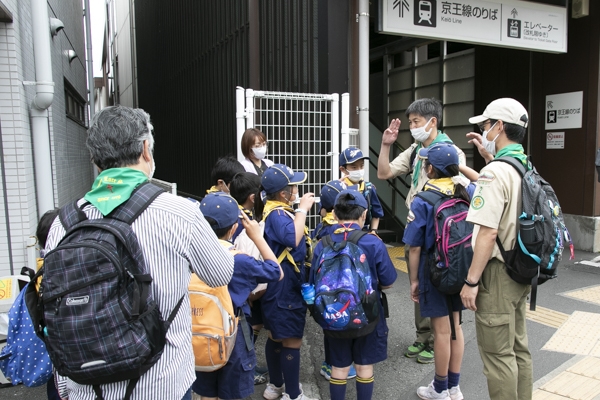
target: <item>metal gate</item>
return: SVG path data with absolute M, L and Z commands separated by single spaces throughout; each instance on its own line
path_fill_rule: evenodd
M 236 95 L 238 159 L 243 160 L 240 144 L 245 129 L 256 127 L 266 135 L 268 142 L 268 151 L 267 158 L 277 163 L 285 164 L 294 170 L 307 172 L 307 182 L 299 186 L 299 195 L 313 191 L 318 198 L 322 186 L 327 182 L 339 178 L 339 157 L 340 149 L 339 94 L 315 94 L 257 91 L 238 87 Z M 307 218 L 308 227 L 313 229 L 320 220 L 318 213 L 319 209 L 317 204 Z M 342 96 L 344 103 L 349 96 Z

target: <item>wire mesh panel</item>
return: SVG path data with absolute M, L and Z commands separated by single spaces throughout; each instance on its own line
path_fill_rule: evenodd
M 268 137 L 268 158 L 275 162 L 284 164 L 296 171 L 303 171 L 307 173 L 307 181 L 299 186 L 299 195 L 313 191 L 318 198 L 322 186 L 328 181 L 338 177 L 339 134 L 338 95 L 272 92 L 246 90 L 247 128 L 254 127 L 260 130 Z M 318 213 L 320 207 L 316 205 L 307 219 L 308 228 L 313 229 L 320 220 Z

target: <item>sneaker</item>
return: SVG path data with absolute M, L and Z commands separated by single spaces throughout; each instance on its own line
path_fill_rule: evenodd
M 356 370 L 354 366 L 354 364 L 351 364 L 348 374 L 347 379 L 351 379 L 356 378 Z
M 301 391 L 300 395 L 295 399 L 291 399 L 289 395 L 286 393 L 284 393 L 281 399 L 282 400 L 317 400 L 319 399 L 310 398 L 304 395 L 303 391 Z
M 459 385 L 455 386 L 455 387 L 448 389 L 451 400 L 463 400 L 464 398 Z
M 428 347 L 427 347 L 417 355 L 417 362 L 423 364 L 429 364 L 434 362 L 434 350 Z
M 270 383 L 268 383 L 263 393 L 263 397 L 268 400 L 276 400 L 280 398 L 284 393 L 284 386 L 283 384 L 280 388 Z
M 419 387 L 417 390 L 417 394 L 419 398 L 427 400 L 432 399 L 451 400 L 448 390 L 445 390 L 440 393 L 436 392 L 433 386 L 433 381 L 427 386 Z
M 327 364 L 324 360 L 323 362 L 320 371 L 320 373 L 325 379 L 329 381 L 331 377 L 331 365 Z
M 405 351 L 405 356 L 411 358 L 416 357 L 420 353 L 426 348 L 426 344 L 424 343 L 416 342 L 412 344 L 414 345 L 409 346 L 406 352 Z
M 268 370 L 265 372 L 261 373 L 260 370 L 256 369 L 255 368 L 254 375 L 254 385 L 260 385 L 266 383 L 267 381 Z

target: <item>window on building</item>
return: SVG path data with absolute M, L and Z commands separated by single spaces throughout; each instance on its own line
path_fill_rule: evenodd
M 65 80 L 64 88 L 65 94 L 65 110 L 67 117 L 84 126 L 86 126 L 86 116 L 85 112 L 86 102 L 69 83 Z

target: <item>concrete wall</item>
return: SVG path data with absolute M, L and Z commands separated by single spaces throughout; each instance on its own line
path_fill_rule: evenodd
M 575 249 L 594 252 L 600 252 L 600 217 L 591 217 L 568 214 L 564 214 L 565 224 L 571 235 Z
M 0 24 L 0 122 L 2 149 L 0 168 L 6 177 L 5 181 L 0 180 L 0 276 L 16 273 L 26 264 L 26 240 L 35 234 L 38 219 L 29 106 L 35 94 L 35 86 L 24 86 L 23 81 L 35 81 L 31 18 L 31 4 L 29 0 L 0 0 L 13 16 L 13 22 Z M 53 77 L 55 84 L 55 94 L 53 104 L 49 111 L 50 119 L 50 133 L 55 196 L 54 204 L 60 206 L 86 192 L 92 184 L 92 170 L 85 144 L 86 127 L 66 117 L 64 89 L 64 80 L 68 81 L 82 99 L 87 99 L 86 77 L 84 64 L 85 54 L 82 7 L 81 0 L 49 0 L 48 4 L 49 16 L 60 19 L 66 28 L 51 40 Z M 70 63 L 64 53 L 71 49 L 80 57 Z

